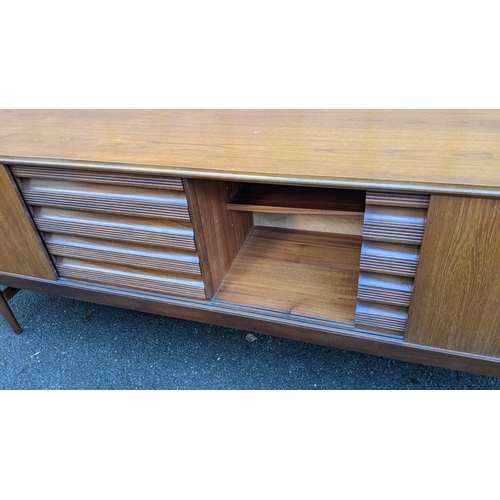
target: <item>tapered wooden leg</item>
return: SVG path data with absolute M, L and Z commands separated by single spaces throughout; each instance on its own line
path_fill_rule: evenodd
M 9 325 L 16 334 L 20 334 L 22 331 L 22 329 L 14 315 L 7 301 L 19 290 L 16 289 L 8 288 L 0 293 L 0 312 L 6 320 Z

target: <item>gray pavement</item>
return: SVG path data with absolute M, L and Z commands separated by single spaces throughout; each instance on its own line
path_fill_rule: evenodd
M 4 319 L 0 317 L 0 389 L 91 389 L 95 390 L 130 389 L 204 389 L 308 390 L 427 389 L 500 389 L 500 380 L 471 374 L 388 359 L 256 334 L 251 342 L 247 337 L 248 332 L 99 305 L 26 291 L 21 291 L 9 302 L 24 329 L 21 335 L 13 334 Z

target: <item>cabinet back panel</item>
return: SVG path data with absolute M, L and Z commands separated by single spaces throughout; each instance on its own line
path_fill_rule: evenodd
M 309 231 L 343 234 L 357 235 L 361 236 L 363 229 L 363 220 L 350 217 L 323 215 L 280 214 L 270 213 L 259 213 L 257 212 L 253 214 L 254 226 L 261 226 L 282 228 Z

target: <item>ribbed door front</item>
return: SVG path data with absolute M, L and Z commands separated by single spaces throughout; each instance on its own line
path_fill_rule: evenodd
M 173 177 L 35 166 L 12 166 L 11 170 L 17 182 L 61 278 L 93 283 L 107 286 L 205 299 L 205 292 L 187 202 L 181 179 Z

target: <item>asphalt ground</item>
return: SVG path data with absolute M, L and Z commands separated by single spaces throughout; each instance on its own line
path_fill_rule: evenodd
M 394 360 L 263 335 L 248 336 L 249 332 L 78 301 L 22 290 L 9 302 L 24 330 L 21 335 L 14 334 L 4 319 L 0 317 L 0 388 L 10 390 L 50 389 L 55 390 L 120 390 L 125 389 L 156 390 L 389 390 L 468 390 L 500 390 L 500 379 Z

